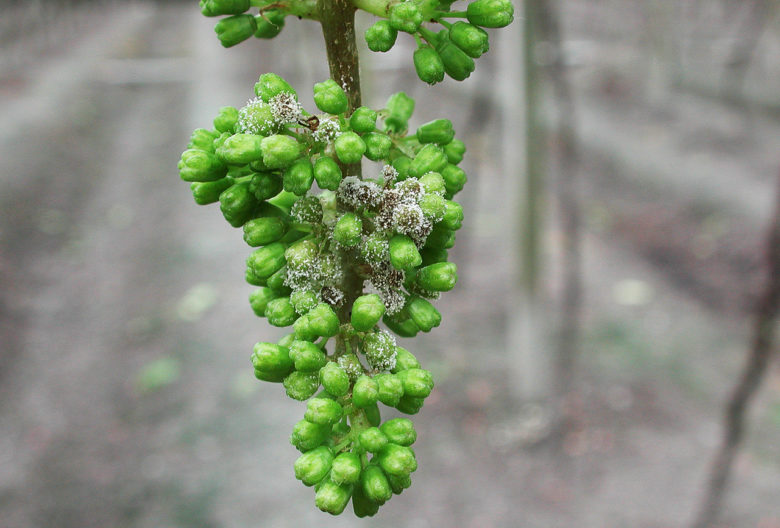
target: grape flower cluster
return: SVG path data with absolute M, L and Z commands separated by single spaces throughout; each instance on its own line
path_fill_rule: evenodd
M 475 68 L 474 61 L 489 50 L 489 37 L 484 28 L 502 28 L 513 22 L 514 10 L 511 0 L 475 0 L 469 3 L 465 11 L 452 11 L 453 0 L 351 0 L 355 6 L 381 18 L 365 31 L 365 40 L 370 50 L 377 52 L 387 52 L 395 45 L 399 31 L 413 36 L 417 44 L 413 57 L 414 66 L 420 79 L 429 84 L 441 82 L 445 75 L 459 81 L 468 78 Z M 252 37 L 268 39 L 277 36 L 284 27 L 286 16 L 290 15 L 318 20 L 319 15 L 315 0 L 200 0 L 201 13 L 208 16 L 228 15 L 218 21 L 214 29 L 223 47 L 231 47 Z M 425 26 L 426 22 L 438 24 L 442 28 L 437 32 Z M 253 7 L 258 9 L 257 15 L 247 13 Z M 453 23 L 448 22 L 447 18 L 454 19 L 463 18 Z
M 457 280 L 456 264 L 446 261 L 463 218 L 463 208 L 452 199 L 465 185 L 466 173 L 458 166 L 466 150 L 447 119 L 426 123 L 409 135 L 408 126 L 415 102 L 401 91 L 391 96 L 381 111 L 360 107 L 348 116 L 347 94 L 334 80 L 314 85 L 314 101 L 320 113 L 311 114 L 303 109 L 293 88 L 277 74 L 260 75 L 253 98 L 242 108 L 222 107 L 212 130 L 196 129 L 178 165 L 181 178 L 189 183 L 196 204 L 217 203 L 230 226 L 242 228 L 245 242 L 255 249 L 246 260 L 246 281 L 258 288 L 248 297 L 253 311 L 274 326 L 292 328 L 278 343 L 257 342 L 250 357 L 258 380 L 281 383 L 290 398 L 307 402 L 304 416 L 293 428 L 290 442 L 302 453 L 294 465 L 295 476 L 307 486 L 314 486 L 316 507 L 332 514 L 340 514 L 351 499 L 356 516 L 373 516 L 382 504 L 411 485 L 410 474 L 418 468 L 412 445 L 417 436 L 412 421 L 404 417 L 381 421 L 379 403 L 411 416 L 419 411 L 433 388 L 433 377 L 409 351 L 397 344 L 395 336 L 410 337 L 438 326 L 442 317 L 430 301 L 453 288 Z M 363 157 L 375 163 L 373 178 L 358 178 Z

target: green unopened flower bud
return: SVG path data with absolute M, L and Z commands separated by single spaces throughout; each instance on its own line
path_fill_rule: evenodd
M 425 248 L 444 249 L 448 249 L 454 246 L 455 238 L 455 233 L 444 226 L 440 223 L 435 225 L 431 232 L 428 236 L 425 243 Z
M 264 201 L 277 195 L 283 188 L 282 180 L 276 175 L 268 172 L 254 173 L 250 181 L 250 190 L 259 201 Z
M 296 242 L 286 249 L 284 256 L 289 267 L 296 270 L 305 268 L 312 265 L 316 259 L 319 252 L 317 244 L 312 239 L 305 239 Z
M 307 313 L 319 303 L 319 296 L 314 292 L 310 290 L 297 290 L 289 297 L 297 313 L 303 315 Z
M 257 369 L 268 372 L 272 372 L 289 373 L 293 368 L 293 362 L 289 355 L 289 351 L 287 348 L 271 343 L 260 342 L 255 344 L 251 358 L 252 363 L 255 369 Z
M 442 148 L 434 144 L 425 144 L 418 152 L 409 167 L 409 175 L 418 178 L 429 172 L 439 172 L 447 166 L 447 158 Z
M 320 188 L 333 191 L 337 190 L 342 178 L 342 172 L 335 160 L 328 156 L 322 156 L 315 161 L 314 168 L 314 176 Z
M 331 480 L 337 484 L 356 484 L 359 480 L 362 467 L 359 456 L 351 452 L 345 452 L 340 454 L 333 460 L 331 470 Z
M 335 115 L 346 113 L 348 106 L 348 100 L 343 88 L 332 79 L 328 79 L 314 85 L 314 101 L 317 107 L 324 112 Z
M 451 230 L 456 230 L 461 228 L 464 215 L 462 207 L 459 203 L 449 200 L 445 201 L 445 211 L 441 221 L 442 225 Z
M 227 167 L 216 155 L 202 150 L 194 149 L 190 149 L 183 152 L 178 166 L 181 179 L 190 182 L 209 182 L 218 180 L 224 178 L 227 172 Z
M 413 453 L 410 448 L 391 443 L 388 443 L 378 455 L 377 457 L 379 465 L 383 471 L 389 475 L 400 476 L 408 475 L 417 469 L 417 463 Z
M 252 134 L 235 134 L 226 139 L 222 145 L 216 151 L 216 155 L 224 162 L 228 164 L 239 165 L 247 164 L 254 160 L 262 158 L 261 142 L 263 138 Z
M 396 346 L 396 366 L 390 371 L 395 374 L 396 374 L 402 371 L 420 367 L 420 363 L 412 353 L 401 347 Z
M 304 314 L 295 321 L 293 325 L 296 340 L 307 341 L 315 341 L 317 337 L 316 335 L 310 327 L 310 320 L 306 314 Z
M 215 152 L 217 148 L 218 148 L 223 144 L 225 140 L 233 134 L 233 132 L 223 132 L 213 142 L 211 151 Z
M 371 427 L 360 432 L 358 439 L 361 447 L 367 451 L 373 453 L 377 453 L 388 444 L 388 438 L 378 427 Z
M 278 10 L 268 10 L 255 17 L 255 20 L 257 28 L 254 34 L 255 38 L 269 39 L 279 35 L 285 24 L 285 13 Z
M 334 400 L 326 398 L 313 398 L 307 402 L 307 409 L 304 416 L 307 421 L 322 425 L 333 425 L 340 421 L 343 414 L 343 410 L 340 404 Z
M 285 233 L 287 229 L 287 225 L 281 218 L 275 217 L 264 217 L 250 220 L 245 223 L 243 227 L 244 234 L 243 237 L 246 243 L 253 247 L 262 246 L 279 240 Z
M 334 148 L 337 156 L 342 163 L 350 164 L 359 163 L 366 150 L 366 144 L 360 136 L 353 132 L 346 132 L 339 135 L 334 142 Z
M 270 325 L 280 327 L 285 327 L 293 324 L 298 319 L 298 315 L 290 302 L 288 297 L 280 297 L 269 302 L 266 306 L 265 315 Z
M 290 440 L 291 444 L 296 447 L 299 451 L 306 452 L 319 447 L 325 441 L 329 434 L 330 428 L 326 426 L 317 425 L 303 419 L 296 423 L 293 429 Z
M 440 262 L 446 262 L 448 259 L 448 253 L 446 249 L 442 248 L 432 248 L 423 248 L 421 251 L 421 255 L 423 260 L 422 265 L 423 267 Z
M 377 113 L 373 110 L 362 105 L 353 112 L 350 118 L 350 128 L 355 132 L 359 134 L 363 134 L 375 131 L 376 125 Z
M 436 50 L 426 44 L 416 50 L 413 55 L 413 61 L 418 77 L 423 81 L 432 85 L 442 81 L 445 73 L 444 65 Z
M 391 265 L 395 268 L 403 271 L 420 265 L 422 261 L 420 254 L 415 244 L 410 237 L 406 235 L 396 234 L 389 240 L 389 252 Z
M 391 407 L 395 407 L 400 399 L 403 395 L 403 387 L 401 382 L 395 375 L 388 373 L 384 373 L 374 376 L 378 389 L 378 400 L 384 404 Z
M 424 398 L 415 397 L 407 395 L 404 395 L 399 401 L 398 405 L 396 407 L 397 410 L 405 414 L 413 415 L 418 413 L 423 406 L 424 402 Z
M 409 177 L 409 169 L 412 161 L 411 158 L 404 156 L 399 156 L 393 160 L 392 165 L 394 169 L 398 172 L 398 176 L 396 178 L 397 181 L 402 181 Z
M 509 25 L 513 20 L 514 8 L 510 0 L 476 0 L 468 5 L 467 10 L 467 19 L 473 24 L 484 27 L 493 28 L 500 28 Z
M 254 91 L 257 97 L 261 98 L 264 102 L 268 103 L 274 97 L 280 93 L 287 92 L 292 94 L 297 97 L 295 90 L 281 77 L 274 73 L 265 73 L 260 76 L 258 81 L 254 87 Z
M 347 374 L 351 381 L 355 381 L 364 374 L 364 369 L 358 357 L 353 353 L 349 353 L 341 356 L 337 359 L 338 366 L 342 368 Z
M 328 447 L 321 446 L 301 455 L 295 462 L 294 467 L 295 477 L 307 486 L 313 486 L 322 480 L 330 470 L 334 458 Z
M 419 297 L 413 297 L 407 304 L 407 309 L 412 319 L 419 328 L 424 332 L 429 332 L 433 327 L 438 327 L 441 322 L 441 315 L 437 309 L 428 301 Z
M 360 484 L 365 495 L 368 499 L 378 504 L 383 504 L 392 497 L 392 490 L 385 474 L 380 467 L 370 464 L 363 471 L 360 478 L 361 482 Z
M 323 337 L 332 337 L 339 333 L 339 322 L 338 317 L 330 306 L 325 303 L 320 303 L 306 314 L 309 321 L 309 328 L 315 335 Z
M 361 344 L 361 348 L 372 369 L 379 371 L 390 370 L 395 366 L 396 348 L 394 338 L 388 333 L 383 330 L 378 332 L 370 333 L 365 336 Z
M 319 347 L 311 342 L 294 340 L 289 349 L 289 354 L 295 365 L 295 369 L 302 372 L 317 372 L 328 363 L 327 357 Z M 314 423 L 321 423 L 316 420 L 310 420 Z
M 415 33 L 419 28 L 423 20 L 423 14 L 419 7 L 414 2 L 405 2 L 395 4 L 390 8 L 389 19 L 390 25 L 395 29 L 399 31 L 404 31 L 410 33 Z
M 260 369 L 254 368 L 254 374 L 257 380 L 274 383 L 281 383 L 288 374 L 286 372 L 282 372 L 264 371 Z
M 215 26 L 215 31 L 222 46 L 226 48 L 231 47 L 253 36 L 257 28 L 254 16 L 241 14 L 219 20 Z
M 390 137 L 385 134 L 371 132 L 364 135 L 363 137 L 366 147 L 365 156 L 372 161 L 379 161 L 388 157 L 392 146 L 392 141 Z
M 280 169 L 285 168 L 291 164 L 300 156 L 301 150 L 301 146 L 294 138 L 284 135 L 273 135 L 262 139 L 261 143 L 262 157 L 263 162 L 269 169 Z
M 440 194 L 426 194 L 422 197 L 421 197 L 418 203 L 425 217 L 433 222 L 439 222 L 443 217 L 446 210 L 446 201 Z
M 203 128 L 199 128 L 194 130 L 191 136 L 190 141 L 188 144 L 188 148 L 193 149 L 197 149 L 207 151 L 213 151 L 213 141 L 219 136 L 219 132 L 211 131 Z
M 334 362 L 330 362 L 323 367 L 319 372 L 320 381 L 327 392 L 336 397 L 340 397 L 346 394 L 349 389 L 350 382 L 349 377 L 345 371 Z
M 414 337 L 419 333 L 419 329 L 409 316 L 399 312 L 390 316 L 386 315 L 383 319 L 384 324 L 397 335 L 401 337 L 409 338 Z
M 459 21 L 452 25 L 449 31 L 449 37 L 452 42 L 468 55 L 473 58 L 478 58 L 489 50 L 488 34 L 481 28 L 472 24 L 463 21 Z
M 303 401 L 309 398 L 316 392 L 319 387 L 319 381 L 317 373 L 308 373 L 295 371 L 290 374 L 284 379 L 283 384 L 286 390 L 286 394 L 290 397 L 299 401 Z
M 453 140 L 455 134 L 451 120 L 444 119 L 438 119 L 422 125 L 418 128 L 416 134 L 417 140 L 421 143 L 435 143 L 441 145 L 445 145 L 449 143 Z
M 282 267 L 266 279 L 266 286 L 270 288 L 279 296 L 283 296 L 288 297 L 292 290 L 284 284 L 287 277 L 287 267 L 282 265 Z
M 436 44 L 436 50 L 439 54 L 444 65 L 445 71 L 449 76 L 456 80 L 461 81 L 469 77 L 474 70 L 475 66 L 473 59 L 449 40 L 446 34 L 440 34 Z
M 333 230 L 333 238 L 339 243 L 345 246 L 350 247 L 357 245 L 361 241 L 362 235 L 362 220 L 356 213 L 348 212 L 342 215 L 336 223 Z
M 337 485 L 327 478 L 318 486 L 315 498 L 315 505 L 322 511 L 335 515 L 342 513 L 352 495 L 352 485 Z
M 466 149 L 465 144 L 461 141 L 457 139 L 454 139 L 443 148 L 450 164 L 455 165 L 459 164 L 462 160 Z
M 390 96 L 386 104 L 386 108 L 389 115 L 385 119 L 385 127 L 387 131 L 394 133 L 403 133 L 408 127 L 407 123 L 413 112 L 415 105 L 415 101 L 403 92 L 399 92 Z
M 233 184 L 233 179 L 228 177 L 211 182 L 195 182 L 191 183 L 190 188 L 192 192 L 194 200 L 198 205 L 207 205 L 218 201 L 220 194 Z
M 234 107 L 230 106 L 220 107 L 219 113 L 213 122 L 214 126 L 218 132 L 223 133 L 227 132 L 231 134 L 235 133 L 235 127 L 238 120 L 239 111 Z
M 310 189 L 314 179 L 313 166 L 308 158 L 300 158 L 295 161 L 285 170 L 283 180 L 284 190 L 300 196 L 304 195 Z
M 377 52 L 386 52 L 390 50 L 396 42 L 397 36 L 397 31 L 388 20 L 379 20 L 365 31 L 365 37 L 366 42 L 370 50 Z
M 266 279 L 272 275 L 282 267 L 285 263 L 285 246 L 279 242 L 275 242 L 258 249 L 253 252 L 250 256 L 247 263 L 254 275 L 260 279 Z
M 404 395 L 419 398 L 425 398 L 429 395 L 433 388 L 434 384 L 433 378 L 430 372 L 426 370 L 418 368 L 413 368 L 399 372 L 397 375 L 403 386 L 404 390 Z
M 287 334 L 276 343 L 279 345 L 288 348 L 291 346 L 295 339 L 294 334 Z
M 221 193 L 219 199 L 221 212 L 230 225 L 234 227 L 240 227 L 252 217 L 254 209 L 257 205 L 257 200 L 250 191 L 248 182 L 243 182 L 233 185 Z
M 359 518 L 371 517 L 377 513 L 380 507 L 380 505 L 366 497 L 361 485 L 356 485 L 354 489 L 352 498 L 353 510 L 356 516 Z
M 373 328 L 381 319 L 385 312 L 385 306 L 378 294 L 368 294 L 358 297 L 353 304 L 351 318 L 351 325 L 358 331 L 367 331 Z
M 449 163 L 441 172 L 441 174 L 444 179 L 446 187 L 446 191 L 449 196 L 453 196 L 463 188 L 467 180 L 466 173 L 460 168 Z
M 420 269 L 417 274 L 416 280 L 420 287 L 426 290 L 443 292 L 444 291 L 450 291 L 455 285 L 457 281 L 457 266 L 453 263 L 447 262 L 430 265 Z
M 405 418 L 396 418 L 389 420 L 380 426 L 381 431 L 385 434 L 390 442 L 402 446 L 410 446 L 415 442 L 417 435 L 412 421 Z
M 419 182 L 422 186 L 425 193 L 431 194 L 444 195 L 446 192 L 446 182 L 440 173 L 436 172 L 428 172 L 419 178 Z
M 249 296 L 250 305 L 255 314 L 260 317 L 264 317 L 267 304 L 277 296 L 271 288 L 263 287 L 252 292 Z
M 378 398 L 378 388 L 376 382 L 370 377 L 362 374 L 356 381 L 353 388 L 353 403 L 356 407 L 363 408 L 376 403 Z
M 250 7 L 250 0 L 200 0 L 200 7 L 203 15 L 211 17 L 221 15 L 237 15 L 246 12 Z
M 411 485 L 411 477 L 408 475 L 397 476 L 393 475 L 387 475 L 388 481 L 394 494 L 400 494 L 403 490 L 408 489 Z

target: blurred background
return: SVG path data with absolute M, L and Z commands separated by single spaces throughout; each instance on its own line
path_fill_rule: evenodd
M 368 53 L 360 36 L 364 103 L 377 108 L 395 91 L 404 90 L 418 100 L 412 127 L 442 116 L 450 119 L 469 149 L 463 164 L 470 181 L 460 196 L 467 217 L 450 257 L 459 266 L 460 284 L 437 304 L 444 323 L 430 334 L 404 342 L 436 376 L 437 388 L 416 419 L 419 467 L 411 489 L 389 502 L 374 519 L 332 518 L 313 507 L 313 492 L 294 480 L 289 433 L 305 406 L 286 397 L 279 385 L 255 381 L 248 359 L 254 342 L 276 340 L 284 333 L 252 314 L 243 275 L 248 248 L 215 207 L 196 207 L 175 166 L 193 128 L 209 126 L 220 105 L 243 106 L 260 72 L 275 71 L 296 87 L 306 108 L 314 109 L 310 87 L 328 76 L 318 24 L 290 19 L 279 37 L 223 49 L 194 2 L 32 0 L 2 2 L 0 34 L 0 528 L 361 526 L 422 528 L 585 527 L 689 527 L 705 494 L 708 471 L 722 436 L 721 415 L 749 350 L 752 310 L 764 287 L 766 238 L 780 167 L 780 5 L 775 0 L 534 0 L 517 10 L 514 24 L 491 32 L 491 52 L 479 60 L 471 79 L 429 87 L 416 79 L 412 65 L 413 40 L 405 34 L 388 54 Z M 780 372 L 775 360 L 749 409 L 746 433 L 716 527 L 780 528 Z M 373 21 L 360 15 L 359 34 Z

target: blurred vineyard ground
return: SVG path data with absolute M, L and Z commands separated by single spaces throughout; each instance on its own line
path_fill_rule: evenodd
M 255 382 L 247 359 L 253 343 L 282 336 L 252 315 L 242 277 L 247 248 L 214 207 L 197 208 L 174 168 L 192 128 L 208 125 L 219 105 L 243 105 L 259 72 L 276 71 L 298 88 L 305 107 L 313 108 L 309 85 L 328 76 L 316 24 L 291 20 L 277 39 L 222 49 L 193 2 L 5 2 L 0 24 L 0 527 L 278 527 L 367 525 L 347 515 L 334 520 L 313 508 L 313 492 L 294 480 L 289 432 L 304 410 L 276 385 Z M 448 116 L 470 149 L 463 164 L 471 179 L 462 196 L 467 218 L 453 253 L 462 281 L 439 305 L 444 317 L 441 328 L 408 344 L 437 377 L 437 391 L 417 418 L 419 469 L 412 489 L 386 506 L 370 526 L 441 527 L 678 527 L 690 521 L 718 435 L 721 406 L 743 361 L 748 327 L 746 316 L 759 284 L 761 240 L 780 163 L 780 19 L 773 3 L 739 84 L 724 73 L 735 68 L 729 50 L 755 33 L 734 1 L 665 2 L 561 1 L 565 56 L 578 115 L 584 218 L 584 324 L 576 393 L 567 410 L 575 423 L 559 452 L 543 441 L 545 418 L 532 407 L 518 408 L 507 371 L 507 286 L 513 278 L 511 247 L 517 204 L 504 199 L 523 176 L 519 167 L 502 167 L 498 135 L 506 103 L 494 95 L 508 57 L 498 33 L 468 83 L 423 86 L 411 71 L 411 38 L 386 55 L 362 54 L 366 103 L 378 107 L 393 92 L 404 89 L 418 100 L 414 124 Z M 723 527 L 780 527 L 780 375 L 776 363 L 751 413 L 747 445 L 739 456 L 722 523 Z M 558 213 L 551 200 L 546 211 L 544 292 L 550 300 L 559 296 Z M 543 115 L 554 115 L 554 101 L 547 97 Z M 543 43 L 536 51 L 541 65 L 548 61 Z

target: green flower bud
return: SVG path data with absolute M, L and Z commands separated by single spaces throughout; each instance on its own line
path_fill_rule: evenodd
M 314 179 L 313 166 L 308 158 L 300 158 L 295 161 L 285 170 L 283 180 L 284 190 L 300 196 L 304 195 L 310 189 Z
M 295 270 L 299 270 L 312 265 L 317 258 L 319 251 L 317 244 L 311 239 L 305 239 L 296 242 L 286 249 L 284 256 L 289 267 Z
M 188 146 L 189 149 L 196 149 L 213 152 L 213 143 L 216 138 L 219 137 L 219 133 L 202 128 L 198 128 L 193 131 Z
M 301 146 L 294 138 L 284 135 L 273 135 L 262 139 L 261 144 L 263 162 L 269 169 L 280 169 L 285 168 L 291 164 L 300 156 L 301 150 Z
M 226 177 L 212 182 L 193 182 L 190 186 L 196 204 L 201 205 L 206 205 L 218 201 L 219 195 L 233 184 L 233 178 Z
M 266 279 L 279 270 L 285 263 L 285 247 L 282 243 L 276 242 L 255 250 L 249 257 L 247 262 L 248 266 L 256 277 L 260 279 Z
M 448 229 L 441 224 L 436 224 L 428 236 L 425 243 L 425 247 L 439 249 L 448 249 L 454 246 L 455 236 L 454 232 Z
M 441 174 L 444 179 L 446 187 L 446 191 L 448 195 L 453 196 L 463 188 L 467 180 L 467 177 L 464 171 L 460 168 L 449 163 L 441 172 Z
M 398 172 L 397 181 L 402 181 L 409 177 L 409 170 L 412 162 L 411 158 L 404 156 L 399 156 L 393 160 L 392 165 L 394 169 Z
M 209 182 L 219 180 L 225 177 L 227 170 L 226 165 L 214 154 L 202 150 L 190 149 L 183 152 L 178 165 L 180 176 L 182 180 L 190 182 Z
M 210 17 L 221 15 L 237 15 L 246 12 L 250 7 L 250 0 L 200 0 L 200 8 L 203 15 Z
M 353 132 L 346 132 L 339 135 L 334 142 L 334 147 L 337 157 L 343 163 L 348 164 L 359 163 L 366 150 L 366 144 L 360 136 Z
M 420 398 L 426 398 L 432 390 L 434 385 L 432 374 L 426 370 L 418 368 L 412 368 L 399 372 L 397 375 L 403 386 L 405 396 Z
M 462 160 L 466 149 L 465 144 L 461 141 L 457 139 L 453 139 L 452 141 L 443 147 L 446 155 L 450 164 L 455 165 L 459 164 Z
M 214 126 L 218 132 L 223 133 L 227 132 L 232 135 L 235 131 L 235 126 L 238 120 L 238 110 L 234 107 L 230 106 L 220 107 L 219 113 L 213 122 Z
M 362 105 L 353 112 L 350 118 L 350 128 L 355 132 L 359 134 L 363 134 L 375 131 L 376 125 L 377 113 L 373 110 Z
M 337 359 L 338 366 L 342 368 L 347 374 L 350 380 L 354 381 L 364 374 L 364 369 L 357 356 L 353 353 L 349 353 L 341 356 Z
M 352 495 L 353 486 L 349 485 L 343 485 L 339 486 L 327 478 L 318 486 L 315 498 L 315 505 L 322 511 L 335 515 L 342 513 Z
M 410 237 L 406 235 L 396 234 L 389 240 L 389 248 L 390 262 L 393 267 L 400 270 L 407 270 L 415 267 L 421 264 L 422 260 L 415 244 Z
M 419 333 L 419 329 L 409 316 L 401 316 L 401 312 L 391 316 L 385 315 L 383 321 L 387 327 L 399 336 L 408 338 L 415 337 Z
M 285 13 L 278 10 L 268 10 L 255 17 L 255 20 L 257 28 L 254 34 L 255 38 L 268 39 L 273 38 L 279 34 L 285 25 Z
M 358 439 L 361 447 L 367 451 L 373 453 L 377 453 L 388 444 L 388 438 L 378 427 L 370 427 L 370 428 L 363 430 L 359 435 Z
M 433 222 L 440 221 L 444 216 L 446 209 L 446 201 L 440 194 L 426 194 L 422 197 L 421 197 L 418 203 L 425 217 Z
M 384 373 L 374 376 L 378 389 L 378 400 L 384 404 L 391 407 L 395 407 L 400 399 L 403 395 L 403 387 L 401 382 L 395 375 L 387 373 Z
M 452 25 L 449 31 L 449 38 L 455 45 L 472 58 L 478 58 L 489 50 L 488 34 L 481 28 L 469 23 L 463 21 L 459 21 Z
M 292 94 L 297 97 L 296 91 L 281 77 L 274 73 L 265 73 L 260 76 L 258 81 L 254 87 L 254 91 L 257 97 L 267 103 L 274 97 L 280 93 L 287 92 Z
M 291 290 L 285 283 L 287 276 L 287 266 L 283 266 L 270 276 L 266 281 L 266 285 L 270 288 L 279 296 L 289 296 Z
M 257 205 L 257 200 L 250 191 L 248 182 L 243 182 L 233 185 L 221 193 L 219 199 L 221 212 L 230 225 L 234 227 L 240 227 L 252 217 L 254 210 Z
M 256 378 L 261 381 L 269 382 L 274 383 L 278 383 L 282 382 L 287 375 L 287 373 L 283 372 L 264 371 L 260 369 L 254 369 L 254 374 Z
M 388 443 L 378 455 L 377 457 L 379 465 L 386 474 L 396 476 L 406 476 L 413 472 L 417 469 L 417 463 L 414 455 L 410 448 L 392 443 Z
M 262 201 L 273 197 L 279 194 L 283 187 L 282 181 L 277 175 L 267 172 L 254 173 L 250 182 L 250 190 L 258 200 Z
M 254 16 L 241 14 L 219 20 L 215 26 L 215 31 L 222 46 L 226 48 L 231 47 L 253 36 L 257 28 Z
M 354 384 L 353 391 L 353 403 L 356 407 L 363 408 L 376 403 L 378 398 L 378 388 L 376 382 L 370 377 L 365 375 L 361 375 Z
M 449 200 L 445 201 L 445 211 L 441 221 L 442 225 L 451 230 L 456 230 L 461 228 L 464 215 L 462 206 L 456 202 Z
M 310 290 L 297 290 L 291 294 L 290 299 L 297 313 L 303 315 L 307 313 L 319 303 L 319 296 L 314 292 Z
M 366 497 L 361 485 L 357 485 L 354 489 L 352 498 L 353 510 L 356 516 L 359 518 L 371 517 L 378 512 L 380 505 Z
M 249 296 L 249 300 L 251 307 L 256 315 L 259 317 L 265 317 L 265 310 L 269 301 L 273 300 L 276 296 L 272 289 L 266 287 L 262 287 L 252 292 Z
M 418 178 L 429 172 L 438 172 L 447 167 L 447 159 L 442 148 L 434 144 L 426 144 L 420 149 L 411 163 L 409 169 L 409 175 Z
M 317 373 L 308 373 L 295 371 L 286 377 L 283 382 L 287 395 L 295 400 L 304 401 L 313 395 L 319 387 L 319 381 Z
M 294 334 L 287 334 L 276 343 L 279 345 L 288 348 L 290 347 L 295 339 Z
M 317 372 L 328 363 L 327 357 L 319 347 L 311 342 L 295 340 L 292 343 L 289 350 L 289 354 L 294 363 L 296 371 L 304 372 Z M 314 423 L 321 423 L 316 420 L 310 419 L 305 417 Z
M 307 421 L 317 424 L 324 425 L 333 425 L 337 423 L 341 420 L 343 414 L 343 410 L 340 404 L 334 400 L 327 398 L 313 398 L 307 402 L 307 408 L 304 417 Z
M 412 319 L 419 328 L 424 332 L 429 332 L 433 327 L 438 327 L 441 321 L 441 315 L 435 307 L 428 301 L 419 297 L 413 297 L 407 304 L 407 309 Z
M 301 455 L 295 462 L 294 467 L 295 477 L 307 486 L 313 486 L 322 480 L 329 473 L 334 457 L 327 446 L 321 446 Z
M 423 20 L 423 14 L 419 7 L 414 2 L 405 2 L 394 4 L 390 9 L 389 18 L 389 22 L 392 27 L 399 31 L 404 31 L 410 33 L 415 33 L 419 28 Z
M 379 20 L 365 31 L 365 39 L 369 49 L 375 52 L 386 52 L 390 50 L 396 42 L 397 36 L 397 31 L 388 20 Z
M 332 79 L 328 79 L 314 85 L 314 101 L 317 107 L 324 112 L 335 115 L 346 113 L 348 106 L 348 101 L 347 96 L 342 87 Z
M 381 319 L 385 312 L 385 306 L 378 294 L 368 294 L 358 297 L 353 304 L 351 318 L 351 325 L 358 331 L 367 331 L 373 328 Z
M 365 495 L 369 500 L 381 505 L 392 497 L 392 490 L 385 474 L 380 467 L 370 464 L 362 472 L 360 480 L 362 489 Z
M 213 151 L 215 152 L 217 148 L 218 148 L 223 144 L 225 140 L 233 134 L 233 132 L 222 132 L 214 141 L 212 145 L 212 149 L 209 151 Z
M 307 421 L 304 419 L 296 423 L 293 429 L 290 440 L 291 444 L 296 447 L 299 451 L 306 452 L 319 447 L 326 439 L 330 432 L 330 427 L 318 425 Z
M 351 452 L 345 452 L 338 455 L 333 461 L 331 469 L 331 480 L 337 484 L 356 484 L 359 480 L 362 467 L 359 456 Z
M 338 317 L 330 306 L 325 303 L 320 303 L 306 314 L 309 321 L 309 328 L 315 335 L 325 337 L 332 337 L 338 334 L 340 325 Z
M 399 476 L 391 475 L 387 475 L 388 481 L 394 494 L 400 494 L 404 489 L 408 489 L 411 485 L 411 477 L 408 475 Z
M 228 164 L 239 165 L 247 164 L 252 161 L 262 158 L 261 143 L 262 137 L 251 134 L 235 134 L 226 139 L 222 145 L 216 151 L 216 155 L 224 162 Z
M 368 362 L 372 369 L 380 371 L 392 369 L 395 364 L 396 348 L 394 338 L 388 333 L 383 330 L 378 332 L 370 333 L 365 336 L 361 344 L 361 348 Z
M 422 264 L 423 267 L 440 262 L 446 262 L 448 259 L 448 253 L 446 249 L 442 248 L 429 248 L 424 248 L 420 251 L 423 260 Z
M 390 137 L 385 134 L 371 132 L 364 135 L 363 137 L 366 147 L 365 156 L 372 161 L 379 161 L 388 157 L 392 146 L 392 141 Z
M 397 346 L 396 349 L 396 366 L 390 371 L 395 374 L 407 370 L 420 368 L 420 363 L 412 353 L 405 349 Z
M 467 19 L 473 24 L 484 27 L 493 28 L 500 28 L 509 25 L 513 20 L 514 8 L 510 0 L 476 0 L 468 5 L 467 10 Z
M 254 345 L 251 361 L 255 369 L 261 370 L 266 372 L 289 373 L 293 368 L 293 362 L 289 355 L 289 349 L 272 343 L 259 342 Z
M 389 441 L 400 446 L 410 446 L 415 442 L 417 435 L 412 421 L 405 418 L 395 418 L 385 422 L 385 423 L 380 426 L 381 431 L 385 434 Z
M 443 63 L 435 49 L 427 45 L 423 45 L 414 52 L 413 57 L 413 61 L 418 77 L 423 81 L 431 85 L 435 84 L 443 80 L 445 72 Z
M 386 104 L 386 108 L 389 115 L 385 119 L 385 130 L 394 133 L 401 133 L 406 130 L 408 121 L 414 111 L 415 103 L 414 99 L 408 96 L 403 92 L 399 92 L 390 96 Z
M 278 240 L 287 232 L 287 225 L 281 218 L 275 217 L 264 217 L 252 219 L 246 222 L 243 227 L 244 234 L 243 237 L 246 243 L 252 247 L 256 247 L 268 244 Z
M 280 327 L 285 327 L 294 323 L 298 316 L 290 302 L 288 297 L 280 297 L 268 302 L 266 306 L 265 315 L 270 325 Z
M 305 313 L 295 321 L 293 325 L 296 340 L 307 341 L 313 342 L 317 336 L 310 327 L 310 321 L 307 315 Z
M 450 41 L 446 33 L 440 35 L 436 45 L 436 50 L 439 54 L 444 65 L 445 71 L 449 76 L 456 80 L 461 81 L 469 77 L 474 70 L 475 66 L 473 59 Z
M 430 265 L 420 269 L 417 274 L 416 280 L 420 287 L 426 290 L 443 292 L 444 291 L 450 291 L 455 285 L 457 281 L 457 268 L 455 264 L 450 262 L 443 262 Z
M 342 178 L 342 172 L 335 160 L 328 156 L 322 156 L 315 161 L 314 168 L 314 177 L 316 180 L 318 185 L 321 189 L 325 189 L 333 191 L 337 190 Z
M 435 143 L 441 145 L 445 145 L 449 143 L 453 140 L 455 134 L 451 120 L 445 119 L 437 119 L 420 126 L 417 130 L 416 135 L 418 141 L 423 144 L 430 143 Z
M 357 245 L 362 240 L 362 220 L 356 213 L 348 212 L 342 215 L 336 223 L 333 230 L 333 238 L 339 243 L 345 246 L 350 247 Z
M 381 417 L 378 405 L 376 403 L 363 408 L 366 415 L 368 422 L 371 426 L 378 427 L 381 422 Z
M 327 392 L 337 397 L 343 396 L 348 392 L 350 384 L 349 377 L 345 371 L 334 362 L 330 362 L 319 370 L 320 381 Z

